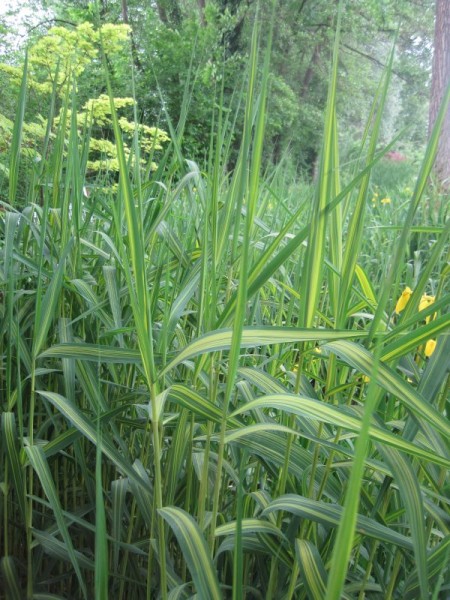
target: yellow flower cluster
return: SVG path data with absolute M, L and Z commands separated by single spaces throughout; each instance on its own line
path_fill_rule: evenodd
M 403 311 L 407 304 L 413 292 L 410 287 L 406 287 L 403 291 L 398 300 L 396 304 L 395 311 L 398 314 Z M 427 308 L 435 302 L 435 296 L 432 296 L 424 294 L 421 299 L 419 305 L 419 312 Z M 427 341 L 425 348 L 425 356 L 430 357 L 433 353 L 435 349 L 436 345 L 436 341 L 432 339 Z M 435 318 L 435 314 L 426 317 L 426 323 L 429 323 L 430 320 Z
M 387 196 L 385 197 L 383 197 L 380 201 L 382 205 L 392 204 L 391 203 L 391 198 Z M 375 205 L 377 202 L 379 198 L 379 193 L 376 191 L 375 191 L 371 200 L 373 205 Z

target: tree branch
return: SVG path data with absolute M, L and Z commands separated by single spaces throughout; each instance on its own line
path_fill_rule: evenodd
M 349 50 L 354 53 L 359 55 L 367 59 L 384 69 L 386 66 L 385 64 L 374 57 L 351 46 L 347 44 L 342 44 L 343 47 Z M 409 82 L 409 79 L 404 76 L 397 71 L 392 68 L 392 73 L 405 82 Z
M 48 23 L 59 23 L 67 25 L 69 25 L 72 27 L 76 28 L 77 24 L 73 22 L 67 20 L 56 18 L 48 18 L 40 22 L 27 30 L 27 34 L 26 35 L 30 34 L 32 31 Z

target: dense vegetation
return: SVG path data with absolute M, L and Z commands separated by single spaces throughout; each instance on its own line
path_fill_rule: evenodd
M 143 118 L 140 81 L 123 80 L 128 58 L 123 28 L 105 30 L 86 24 L 65 34 L 57 46 L 67 62 L 50 53 L 53 32 L 30 48 L 24 68 L 4 67 L 4 74 L 20 88 L 0 124 L 5 158 L 1 163 L 0 268 L 1 437 L 0 442 L 1 573 L 0 597 L 10 599 L 91 598 L 310 599 L 369 598 L 445 598 L 450 592 L 449 420 L 450 356 L 448 197 L 429 184 L 449 91 L 426 147 L 409 160 L 397 151 L 402 132 L 385 143 L 390 87 L 395 76 L 394 51 L 381 73 L 357 145 L 345 109 L 341 126 L 339 80 L 346 21 L 334 14 L 331 67 L 328 71 L 315 182 L 302 177 L 282 151 L 277 158 L 268 148 L 277 118 L 270 63 L 278 49 L 272 47 L 274 17 L 263 10 L 254 25 L 240 88 L 228 95 L 225 73 L 210 89 L 198 137 L 192 132 L 192 105 L 197 106 L 197 67 L 188 63 L 176 120 L 162 94 L 163 117 Z M 91 67 L 72 52 L 81 42 L 91 58 Z M 140 62 L 136 38 L 130 60 Z M 48 108 L 45 118 L 38 119 L 36 106 Z M 171 40 L 162 36 L 160 42 L 172 51 Z M 96 91 L 86 79 L 102 80 Z

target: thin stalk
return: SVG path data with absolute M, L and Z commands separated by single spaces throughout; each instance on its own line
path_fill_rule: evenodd
M 209 537 L 210 546 L 213 545 L 218 512 L 222 475 L 223 456 L 225 445 L 225 435 L 227 424 L 228 407 L 233 393 L 240 353 L 240 346 L 245 316 L 247 297 L 247 284 L 249 268 L 249 254 L 250 238 L 253 222 L 258 191 L 264 132 L 269 52 L 267 53 L 264 70 L 264 77 L 258 110 L 255 131 L 253 155 L 249 175 L 246 167 L 248 160 L 252 134 L 253 112 L 253 101 L 255 90 L 257 67 L 257 48 L 258 32 L 256 25 L 253 30 L 248 89 L 243 140 L 237 172 L 239 173 L 239 185 L 237 189 L 236 213 L 238 222 L 244 203 L 244 199 L 247 195 L 246 211 L 240 261 L 240 269 L 238 293 L 232 340 L 228 364 L 228 376 L 222 410 L 222 417 L 219 438 L 217 473 L 213 496 L 212 520 Z M 235 231 L 235 240 L 239 237 Z

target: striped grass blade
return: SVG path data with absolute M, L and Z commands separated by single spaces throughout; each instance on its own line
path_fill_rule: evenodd
M 179 543 L 196 588 L 197 593 L 199 597 L 205 600 L 221 600 L 222 596 L 215 568 L 212 561 L 208 548 L 201 532 L 197 524 L 191 516 L 182 509 L 175 507 L 166 507 L 158 511 L 161 516 L 166 520 L 172 529 Z

